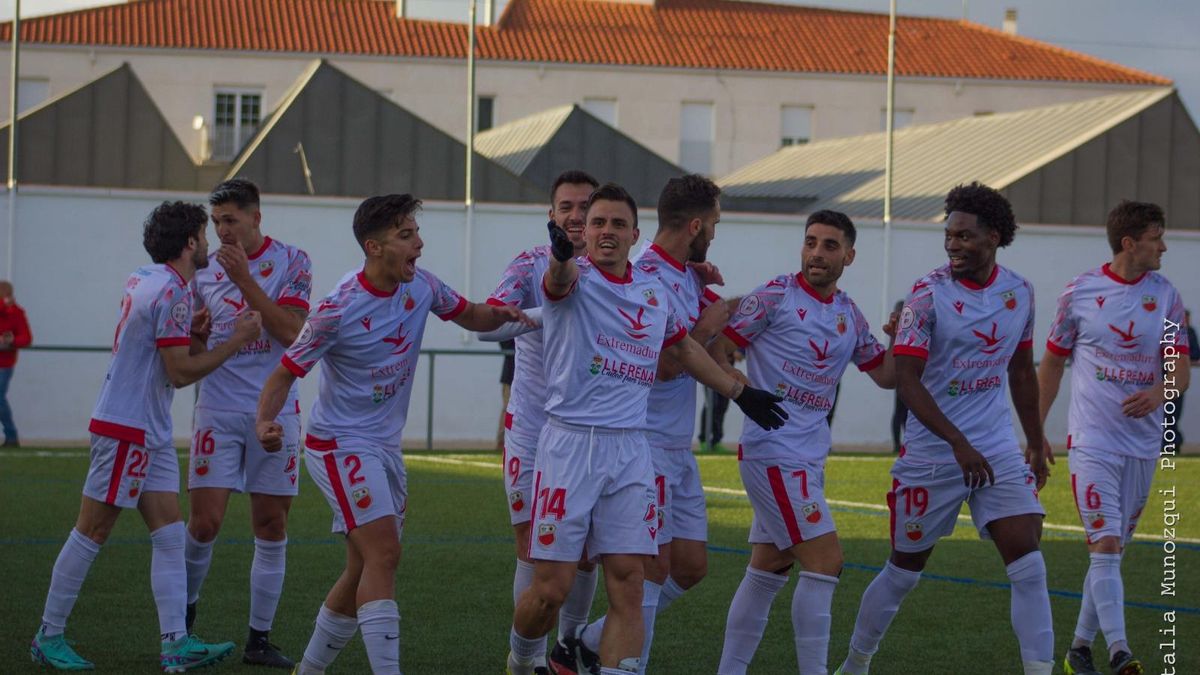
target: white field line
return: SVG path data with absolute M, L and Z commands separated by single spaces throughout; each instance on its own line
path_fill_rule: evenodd
M 491 469 L 500 469 L 500 463 L 462 460 L 455 458 L 413 454 L 405 456 L 405 461 L 413 461 Z M 25 451 L 18 450 L 0 452 L 0 458 L 9 457 L 77 458 L 90 456 L 90 454 L 76 451 Z M 863 509 L 883 512 L 889 509 L 884 505 L 843 500 L 827 499 L 827 503 L 842 507 Z M 711 493 L 745 497 L 747 493 L 741 489 L 728 488 L 713 486 L 703 486 L 704 491 Z M 1043 529 L 1075 533 L 1085 533 L 1084 528 L 1080 526 L 1051 523 L 1043 523 Z M 854 461 L 868 461 L 885 460 L 889 458 L 855 457 L 843 457 L 831 456 L 829 460 Z M 1163 537 L 1141 533 L 1134 533 L 1134 539 L 1153 541 L 1164 541 Z M 1173 541 L 1192 544 L 1200 544 L 1200 538 L 1177 537 Z M 970 516 L 959 514 L 958 522 L 972 522 Z M 697 459 L 706 459 L 712 456 L 702 456 Z M 186 457 L 186 453 L 180 453 L 180 457 Z

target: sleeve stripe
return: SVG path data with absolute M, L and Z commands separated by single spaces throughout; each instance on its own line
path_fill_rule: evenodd
M 508 304 L 494 297 L 490 297 L 486 299 L 486 304 L 493 306 L 498 306 L 502 307 Z
M 736 330 L 730 326 L 726 326 L 721 333 L 732 341 L 740 348 L 744 349 L 749 346 L 750 342 L 742 336 L 736 332 Z
M 286 353 L 281 360 L 281 364 L 290 372 L 295 376 L 303 378 L 308 373 L 305 369 L 291 359 Z
M 714 303 L 721 300 L 721 296 L 717 294 L 713 291 L 706 287 L 703 292 L 703 298 L 708 304 Z
M 277 305 L 287 307 L 296 307 L 308 312 L 310 309 L 310 304 L 302 298 L 291 296 L 279 298 L 276 302 Z
M 578 282 L 578 278 L 573 282 L 566 292 L 561 295 L 556 295 L 550 292 L 546 286 L 545 277 L 542 278 L 542 288 L 544 296 L 550 301 L 555 302 L 563 300 L 573 292 Z
M 437 315 L 441 320 L 446 321 L 452 320 L 458 316 L 464 311 L 466 310 L 469 304 L 467 300 L 460 295 L 458 302 L 454 309 L 447 313 Z
M 924 360 L 928 360 L 928 349 L 906 345 L 895 345 L 893 348 L 894 355 L 899 356 L 907 356 L 916 357 Z
M 167 338 L 158 338 L 156 341 L 156 348 L 164 348 L 180 346 L 191 346 L 191 337 L 169 337 Z
M 1072 354 L 1072 349 L 1065 348 L 1058 345 L 1051 340 L 1047 340 L 1046 347 L 1047 351 L 1062 357 L 1068 357 Z
M 883 363 L 886 355 L 886 351 L 880 351 L 877 355 L 867 362 L 858 366 L 858 369 L 862 372 L 868 372 L 874 369 Z
M 681 328 L 678 332 L 672 336 L 668 337 L 663 344 L 663 349 L 668 348 L 676 344 L 689 335 L 686 329 Z

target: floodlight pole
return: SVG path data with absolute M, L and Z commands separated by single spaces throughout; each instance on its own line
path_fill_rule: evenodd
M 883 219 L 883 269 L 880 326 L 886 324 L 889 319 L 892 305 L 890 295 L 890 270 L 892 217 L 894 117 L 896 16 L 896 0 L 890 0 L 890 9 L 888 43 L 887 82 L 885 145 L 885 173 Z
M 14 254 L 16 217 L 18 118 L 19 41 L 21 6 L 20 0 L 15 0 L 14 14 L 12 27 L 10 89 L 10 124 L 7 163 L 7 215 L 8 219 L 5 276 L 12 282 L 14 274 Z
M 475 131 L 476 125 L 475 47 L 476 37 L 476 0 L 470 0 L 469 5 L 470 16 L 469 22 L 467 64 L 468 92 L 468 111 L 465 186 L 465 211 L 464 262 L 465 267 L 463 292 L 470 298 L 472 292 L 472 259 L 474 216 L 473 184 Z M 468 344 L 471 340 L 471 334 L 465 330 L 461 334 L 462 344 Z

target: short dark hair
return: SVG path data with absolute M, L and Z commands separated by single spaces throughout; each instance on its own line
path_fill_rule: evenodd
M 1015 236 L 1017 226 L 1010 202 L 998 191 L 977 181 L 965 186 L 961 184 L 950 190 L 945 201 L 945 215 L 949 216 L 954 211 L 975 215 L 979 224 L 997 232 L 1000 236 L 999 247 L 1003 248 L 1011 244 Z
M 1163 209 L 1154 203 L 1123 200 L 1108 214 L 1106 227 L 1108 240 L 1114 254 L 1122 252 L 1121 241 L 1127 236 L 1137 240 L 1153 225 L 1158 225 L 1165 228 L 1165 217 Z
M 365 242 L 373 236 L 386 229 L 397 225 L 420 208 L 422 201 L 407 193 L 376 196 L 365 199 L 356 210 L 353 221 L 353 231 L 360 246 L 365 246 Z
M 594 189 L 599 187 L 599 181 L 585 171 L 574 169 L 562 172 L 555 180 L 550 191 L 550 199 L 552 204 L 555 199 L 557 190 L 561 185 L 568 184 L 588 184 Z
M 257 209 L 260 204 L 260 192 L 256 184 L 245 178 L 238 177 L 224 181 L 216 185 L 212 190 L 209 197 L 209 206 L 216 206 L 233 202 L 239 209 L 248 210 L 252 206 Z
M 161 264 L 179 257 L 187 246 L 190 239 L 200 237 L 202 232 L 207 225 L 208 217 L 203 207 L 182 201 L 170 202 L 164 201 L 151 212 L 143 223 L 143 245 L 153 262 Z
M 850 218 L 844 213 L 832 210 L 820 210 L 810 215 L 807 220 L 805 226 L 805 232 L 812 224 L 821 224 L 836 228 L 842 232 L 851 247 L 853 247 L 856 241 L 856 229 Z
M 701 216 L 718 207 L 721 190 L 712 180 L 698 174 L 688 174 L 681 177 L 671 178 L 661 191 L 657 205 L 659 227 L 665 229 L 680 229 L 693 219 Z
M 599 187 L 592 192 L 588 199 L 586 211 L 590 211 L 591 206 L 597 201 L 601 200 L 623 202 L 629 206 L 633 215 L 633 226 L 637 227 L 638 222 L 637 207 L 636 203 L 632 196 L 621 186 L 610 182 Z

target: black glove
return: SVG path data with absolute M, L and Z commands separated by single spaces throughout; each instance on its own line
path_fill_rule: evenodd
M 551 252 L 554 258 L 560 262 L 565 262 L 575 257 L 574 250 L 574 245 L 570 240 L 566 232 L 561 228 L 553 220 L 549 220 L 548 225 L 551 247 Z
M 746 386 L 741 393 L 734 401 L 747 417 L 751 419 L 761 427 L 767 430 L 772 430 L 781 427 L 789 416 L 779 404 L 783 399 L 766 391 Z

